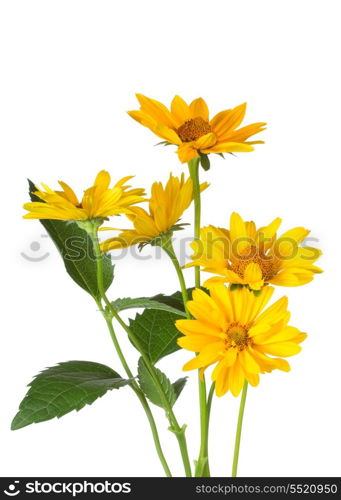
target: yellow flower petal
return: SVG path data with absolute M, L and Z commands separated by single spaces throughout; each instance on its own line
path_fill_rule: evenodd
M 210 321 L 194 320 L 190 320 L 185 319 L 176 321 L 176 326 L 179 331 L 185 335 L 205 335 L 209 337 L 211 342 L 213 341 L 211 337 L 221 338 L 221 333 L 222 333 L 221 329 L 217 326 L 208 322 Z
M 256 324 L 264 323 L 269 324 L 274 324 L 280 321 L 286 316 L 288 304 L 288 298 L 284 296 L 278 300 L 256 318 Z M 273 287 L 272 290 L 273 292 Z
M 243 220 L 239 214 L 235 212 L 232 212 L 230 220 L 230 234 L 231 240 L 237 242 L 241 242 L 241 243 L 236 250 L 239 254 L 245 246 L 245 245 L 249 246 L 249 239 L 247 233 L 246 226 Z
M 262 272 L 260 267 L 259 264 L 255 263 L 251 263 L 247 265 L 247 266 L 244 273 L 244 281 L 249 284 L 249 287 L 254 290 L 259 290 L 263 287 L 264 283 L 262 279 Z
M 141 110 L 148 114 L 157 122 L 161 125 L 172 128 L 176 126 L 175 121 L 167 107 L 158 101 L 147 97 L 141 94 L 135 94 L 141 106 Z
M 272 355 L 285 357 L 295 355 L 301 351 L 301 347 L 293 342 L 283 342 L 281 343 L 268 344 L 258 345 L 257 347 L 258 351 Z
M 209 120 L 209 112 L 208 107 L 205 101 L 200 97 L 192 101 L 190 105 L 191 118 L 195 118 L 200 117 L 207 121 Z
M 247 349 L 244 349 L 239 353 L 238 358 L 241 365 L 245 372 L 252 374 L 256 374 L 260 372 L 260 368 L 257 362 Z
M 171 105 L 171 111 L 173 116 L 176 121 L 178 127 L 191 118 L 191 113 L 188 104 L 178 95 L 173 98 Z
M 72 188 L 62 181 L 58 181 L 58 182 L 62 188 L 66 196 L 66 199 L 71 203 L 76 206 L 79 205 L 79 202 L 77 197 Z
M 212 343 L 212 338 L 211 338 L 207 335 L 201 335 L 193 334 L 195 335 L 184 336 L 186 337 L 181 337 L 177 339 L 177 342 L 179 346 L 190 351 L 196 352 L 200 352 L 205 346 L 211 343 Z
M 245 142 L 249 137 L 265 130 L 266 123 L 261 122 L 259 123 L 255 123 L 233 131 L 229 130 L 221 134 L 220 140 L 226 142 L 224 141 L 239 142 Z M 248 141 L 247 144 L 257 144 L 262 143 L 265 141 Z
M 192 143 L 184 143 L 179 146 L 177 153 L 181 162 L 184 163 L 188 162 L 192 159 L 199 156 L 197 150 L 193 147 Z
M 196 140 L 194 144 L 194 147 L 199 150 L 205 150 L 216 144 L 216 137 L 214 133 L 209 133 L 205 135 Z
M 179 137 L 175 131 L 168 127 L 160 124 L 157 124 L 153 130 L 158 136 L 173 144 L 177 145 L 181 144 L 181 141 Z
M 243 143 L 231 142 L 217 142 L 215 145 L 210 147 L 206 149 L 202 148 L 202 152 L 206 154 L 213 153 L 222 153 L 243 152 L 250 152 L 254 150 L 254 149 L 251 145 Z
M 223 111 L 219 113 L 211 120 L 210 124 L 214 132 L 220 137 L 228 131 L 232 130 L 238 127 L 242 121 L 244 117 L 246 110 L 246 103 L 244 103 L 231 110 Z
M 242 369 L 238 359 L 234 365 L 230 367 L 229 372 L 229 376 L 228 380 L 229 388 L 234 396 L 237 397 L 240 393 L 242 389 L 245 379 L 245 377 Z
M 229 372 L 230 370 L 220 363 L 221 367 L 219 374 L 216 379 L 215 388 L 216 395 L 219 397 L 223 396 L 228 390 L 229 386 Z
M 207 345 L 203 348 L 198 356 L 190 361 L 184 365 L 183 370 L 187 371 L 204 367 L 209 365 L 217 361 L 220 357 L 219 353 L 223 346 L 223 342 L 215 342 Z

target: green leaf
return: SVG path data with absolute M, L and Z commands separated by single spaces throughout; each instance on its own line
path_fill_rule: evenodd
M 31 424 L 49 420 L 55 417 L 59 418 L 64 415 L 74 410 L 80 411 L 86 404 L 91 404 L 98 398 L 102 396 L 109 390 L 129 384 L 132 380 L 121 378 L 119 374 L 107 366 L 97 363 L 85 361 L 68 361 L 46 369 L 37 375 L 29 385 L 30 388 L 19 406 L 19 410 L 12 422 L 11 429 L 16 430 Z
M 185 386 L 187 382 L 187 378 L 189 377 L 184 377 L 179 379 L 172 384 L 174 391 L 176 399 L 174 400 L 176 401 L 180 395 Z
M 210 160 L 207 154 L 201 154 L 200 152 L 200 163 L 202 167 L 205 171 L 208 171 L 210 168 Z
M 153 379 L 142 357 L 138 361 L 138 377 L 140 386 L 142 390 L 148 399 L 154 404 L 162 408 L 166 409 L 161 395 L 158 388 Z M 173 386 L 167 376 L 159 369 L 155 368 L 156 375 L 162 387 L 166 397 L 171 407 L 173 406 L 176 400 L 176 395 Z
M 96 262 L 91 239 L 85 230 L 79 228 L 75 222 L 54 220 L 40 220 L 40 221 L 58 249 L 63 259 L 66 270 L 73 280 L 82 288 L 95 298 L 99 298 L 99 292 L 97 282 L 97 271 Z M 107 290 L 113 281 L 113 266 L 109 256 L 103 255 L 103 279 L 105 291 Z M 32 193 L 36 190 L 34 183 L 29 180 L 29 192 L 32 201 L 42 201 Z
M 162 358 L 180 349 L 176 341 L 181 334 L 176 328 L 174 323 L 178 319 L 183 319 L 183 314 L 174 314 L 167 311 L 147 309 L 141 314 L 137 314 L 134 320 L 130 320 L 130 327 L 135 335 L 138 339 L 143 350 L 149 357 L 153 364 Z
M 186 318 L 185 310 L 181 310 L 181 306 L 182 302 L 180 303 L 180 307 L 173 307 L 165 302 L 159 301 L 152 298 L 142 297 L 137 298 L 127 298 L 117 299 L 111 303 L 112 305 L 118 312 L 124 310 L 135 308 L 139 308 L 159 310 L 167 311 L 173 313 L 181 315 Z
M 147 398 L 154 404 L 162 408 L 164 408 L 163 400 L 157 387 L 142 357 L 138 361 L 138 377 L 140 386 Z M 169 403 L 172 407 L 175 403 L 180 395 L 187 381 L 187 377 L 181 378 L 172 384 L 167 376 L 159 369 L 155 368 L 155 371 Z
M 152 297 L 151 298 L 152 300 L 160 302 L 170 306 L 181 311 L 185 311 L 182 295 L 181 291 L 178 291 L 170 295 L 159 294 Z M 193 289 L 195 288 L 188 288 L 187 291 L 189 299 L 191 301 Z

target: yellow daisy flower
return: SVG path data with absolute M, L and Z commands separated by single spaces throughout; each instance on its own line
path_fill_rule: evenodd
M 97 175 L 93 185 L 85 191 L 81 201 L 79 201 L 76 195 L 70 186 L 63 182 L 59 181 L 62 191 L 54 191 L 44 184 L 42 184 L 44 190 L 37 189 L 33 194 L 43 201 L 39 202 L 31 202 L 24 204 L 24 208 L 30 212 L 23 216 L 27 219 L 50 219 L 65 220 L 84 221 L 90 219 L 104 219 L 110 216 L 125 213 L 131 213 L 131 205 L 144 201 L 143 195 L 145 194 L 144 189 L 131 189 L 125 183 L 134 176 L 124 177 L 111 188 L 109 188 L 110 182 L 110 174 L 102 169 Z
M 143 245 L 154 241 L 174 230 L 182 229 L 182 224 L 177 224 L 183 213 L 189 206 L 193 199 L 193 190 L 191 177 L 185 181 L 183 173 L 180 178 L 171 175 L 165 187 L 159 182 L 152 183 L 151 196 L 149 200 L 149 212 L 139 207 L 130 208 L 132 213 L 127 215 L 134 225 L 134 229 L 128 229 L 124 230 L 116 237 L 108 239 L 101 244 L 102 251 L 106 252 L 110 250 L 126 247 L 137 244 Z M 201 184 L 201 190 L 205 189 L 209 185 L 206 183 Z M 102 228 L 102 230 L 110 230 L 116 228 Z
M 254 222 L 244 222 L 239 214 L 233 213 L 230 220 L 230 230 L 211 226 L 201 229 L 200 240 L 192 243 L 192 247 L 195 252 L 192 257 L 193 261 L 185 267 L 202 266 L 204 271 L 218 275 L 205 281 L 205 286 L 209 287 L 216 282 L 226 282 L 236 285 L 248 285 L 251 290 L 260 290 L 264 285 L 269 283 L 282 286 L 299 286 L 312 281 L 314 274 L 323 272 L 320 268 L 313 265 L 320 256 L 322 252 L 316 248 L 299 246 L 301 242 L 307 237 L 310 231 L 302 227 L 296 227 L 283 234 L 277 239 L 276 232 L 281 223 L 281 219 L 277 218 L 268 225 L 257 230 Z
M 154 132 L 159 137 L 170 143 L 178 146 L 178 155 L 181 162 L 188 162 L 193 158 L 211 153 L 249 152 L 253 150 L 252 144 L 260 144 L 264 141 L 246 141 L 249 137 L 264 130 L 265 122 L 255 123 L 238 129 L 244 117 L 246 109 L 246 103 L 242 104 L 233 109 L 222 111 L 210 119 L 208 107 L 205 101 L 201 98 L 194 99 L 189 105 L 179 96 L 175 96 L 172 101 L 170 110 L 160 102 L 140 94 L 135 94 L 140 104 L 140 110 L 127 112 L 131 117 Z
M 210 365 L 216 365 L 212 373 L 212 379 L 215 383 L 215 389 L 217 396 L 223 396 L 229 389 L 234 396 L 238 396 L 246 379 L 253 386 L 258 386 L 260 373 L 270 372 L 275 369 L 290 371 L 290 364 L 282 358 L 297 354 L 302 349 L 299 345 L 306 337 L 306 333 L 301 333 L 297 328 L 287 325 L 291 314 L 287 311 L 288 301 L 284 296 L 263 312 L 272 295 L 274 287 L 265 287 L 257 297 L 245 287 L 234 290 L 228 289 L 222 284 L 217 284 L 210 289 L 210 295 L 197 288 L 193 293 L 193 299 L 186 304 L 194 319 L 176 321 L 176 327 L 185 336 L 178 338 L 178 344 L 183 348 L 199 354 L 184 366 L 184 370 L 200 369 L 202 373 Z

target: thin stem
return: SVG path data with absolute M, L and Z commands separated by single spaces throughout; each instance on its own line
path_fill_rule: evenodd
M 193 158 L 188 164 L 189 170 L 193 185 L 194 205 L 195 212 L 194 219 L 194 240 L 200 240 L 201 209 L 201 196 L 199 178 L 199 158 Z M 200 286 L 200 266 L 195 266 L 195 285 L 198 289 Z
M 214 394 L 215 386 L 215 385 L 214 381 L 211 385 L 207 400 L 207 405 L 206 410 L 207 414 L 206 419 L 206 426 L 207 424 L 206 431 L 206 440 L 205 444 L 207 452 L 207 456 L 208 454 L 209 433 L 209 428 L 211 412 L 212 402 Z M 208 473 L 209 476 L 210 474 L 209 463 L 207 463 Z
M 242 393 L 241 398 L 238 419 L 236 433 L 234 452 L 233 460 L 232 473 L 232 477 L 237 477 L 238 460 L 239 456 L 240 445 L 242 428 L 243 418 L 247 393 L 248 386 L 248 382 L 245 380 Z
M 205 432 L 205 438 L 204 436 L 205 444 L 205 448 L 207 451 L 207 455 L 198 461 L 197 464 L 195 474 L 196 472 L 196 477 L 210 477 L 210 469 L 208 459 L 208 450 L 209 432 L 209 428 L 211 408 L 214 393 L 215 385 L 214 381 L 211 385 L 206 404 L 206 408 L 205 425 L 206 423 Z
M 163 241 L 161 245 L 164 250 L 170 258 L 173 264 L 177 274 L 179 280 L 183 301 L 187 317 L 188 319 L 192 318 L 185 304 L 189 301 L 188 293 L 183 273 L 181 267 L 174 250 L 171 239 L 169 237 L 167 240 Z
M 215 384 L 214 381 L 211 385 L 209 393 L 207 400 L 207 408 L 208 422 L 209 420 L 209 419 L 211 411 L 212 401 L 214 395 L 215 385 Z
M 152 413 L 148 403 L 143 393 L 140 389 L 137 383 L 133 380 L 130 386 L 138 398 L 145 412 L 149 422 L 154 442 L 155 448 L 165 473 L 167 477 L 173 477 L 163 452 L 160 441 L 156 424 Z M 133 379 L 134 377 L 125 358 L 118 341 L 112 324 L 112 320 L 105 311 L 99 298 L 96 302 L 106 322 L 114 345 L 119 358 L 128 377 Z M 97 270 L 97 277 L 98 287 L 101 297 L 105 296 L 103 284 L 103 279 L 102 258 L 98 242 L 97 229 L 91 234 L 96 258 Z
M 209 466 L 206 433 L 207 426 L 206 391 L 206 387 L 205 376 L 198 374 L 199 397 L 200 413 L 201 441 L 199 456 L 197 463 L 197 470 L 204 462 L 203 473 L 204 477 L 209 475 Z M 195 211 L 194 218 L 194 240 L 200 240 L 201 209 L 201 196 L 199 176 L 199 158 L 197 157 L 188 162 L 189 171 L 193 184 L 194 206 Z M 195 284 L 196 288 L 200 288 L 201 284 L 200 279 L 200 266 L 195 266 Z
M 111 337 L 117 353 L 123 367 L 126 373 L 130 378 L 134 378 L 134 376 L 129 367 L 120 346 L 116 335 L 111 320 L 106 313 L 100 301 L 97 302 L 98 307 L 104 318 L 107 324 L 109 332 Z
M 205 411 L 204 417 L 202 421 L 201 433 L 202 445 L 201 453 L 198 460 L 195 473 L 196 477 L 200 477 L 204 474 L 209 477 L 210 475 L 210 470 L 208 460 L 208 440 L 209 424 L 210 412 L 214 390 L 214 382 L 211 386 L 208 398 L 206 403 L 206 390 L 200 392 L 200 398 L 204 398 L 204 400 L 200 401 L 200 405 Z M 182 270 L 174 250 L 171 239 L 170 238 L 163 241 L 161 246 L 170 257 L 177 273 L 179 280 L 184 304 L 186 312 L 187 318 L 191 320 L 191 316 L 186 306 L 188 299 L 188 293 Z

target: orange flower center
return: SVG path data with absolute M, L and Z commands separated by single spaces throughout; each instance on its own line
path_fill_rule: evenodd
M 274 257 L 267 255 L 259 250 L 257 250 L 256 246 L 251 246 L 245 251 L 247 252 L 245 255 L 241 254 L 236 258 L 231 258 L 231 269 L 243 279 L 245 270 L 250 263 L 254 263 L 258 264 L 261 270 L 262 274 L 262 279 L 266 282 L 272 279 L 278 272 L 280 268 L 280 260 Z
M 187 121 L 176 130 L 180 138 L 184 142 L 189 142 L 194 141 L 204 135 L 211 132 L 211 127 L 207 121 L 200 117 L 196 117 Z
M 246 325 L 241 325 L 238 321 L 230 324 L 226 332 L 226 341 L 225 339 L 226 348 L 236 348 L 239 350 L 243 350 L 251 343 L 251 339 L 248 335 L 248 329 Z

